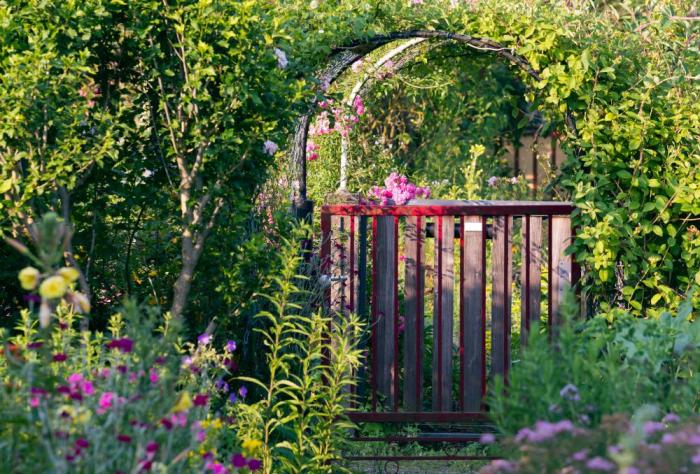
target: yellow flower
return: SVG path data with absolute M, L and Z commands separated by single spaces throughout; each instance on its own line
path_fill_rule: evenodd
M 65 280 L 66 284 L 70 284 L 76 281 L 79 277 L 79 272 L 76 268 L 72 267 L 64 267 L 59 269 L 57 273 Z
M 262 442 L 258 440 L 245 440 L 242 444 L 242 448 L 249 453 L 253 453 L 259 448 L 262 446 Z
M 31 290 L 35 289 L 39 281 L 40 273 L 36 268 L 29 266 L 21 270 L 18 277 L 21 283 L 21 287 L 25 290 Z
M 191 398 L 188 392 L 184 391 L 180 396 L 178 400 L 171 410 L 174 413 L 187 411 L 193 406 Z
M 39 288 L 39 293 L 43 298 L 50 299 L 60 298 L 64 295 L 67 290 L 67 285 L 63 277 L 55 275 L 44 280 L 41 284 Z

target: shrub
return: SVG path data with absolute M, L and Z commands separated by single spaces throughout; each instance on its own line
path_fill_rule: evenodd
M 499 460 L 480 470 L 482 474 L 508 473 L 512 472 L 523 473 L 575 472 L 582 473 L 617 472 L 628 474 L 698 472 L 700 468 L 700 420 L 696 417 L 682 423 L 676 414 L 668 414 L 659 420 L 656 409 L 648 406 L 639 409 L 633 417 L 621 414 L 604 416 L 601 424 L 595 429 L 576 428 L 569 419 L 558 423 L 539 421 L 531 428 L 525 428 L 505 444 L 513 449 L 514 461 Z
M 267 358 L 269 373 L 264 380 L 240 377 L 258 387 L 261 398 L 252 404 L 235 404 L 232 409 L 238 424 L 238 436 L 242 439 L 257 439 L 262 441 L 261 456 L 265 472 L 332 472 L 336 467 L 330 463 L 340 459 L 340 450 L 351 424 L 343 415 L 351 397 L 349 388 L 354 383 L 351 376 L 360 364 L 360 352 L 356 347 L 362 326 L 356 316 L 324 316 L 320 309 L 310 312 L 304 306 L 316 299 L 310 291 L 301 289 L 310 284 L 309 278 L 297 273 L 302 263 L 296 243 L 288 242 L 282 249 L 283 269 L 275 279 L 275 291 L 268 298 L 274 310 L 261 312 L 258 317 L 266 325 L 258 330 L 268 351 Z
M 235 345 L 227 344 L 223 352 L 213 348 L 210 334 L 201 335 L 197 345 L 181 342 L 179 323 L 168 314 L 161 316 L 157 310 L 128 301 L 110 319 L 107 333 L 77 330 L 82 320 L 76 310 L 89 311 L 89 302 L 74 288 L 78 271 L 70 267 L 56 268 L 60 263 L 66 229 L 55 215 L 47 215 L 32 229 L 39 245 L 35 253 L 16 242 L 12 243 L 42 269 L 27 267 L 18 275 L 23 288 L 31 292 L 27 299 L 39 302 L 39 316 L 32 308 L 23 311 L 14 336 L 0 332 L 0 462 L 18 472 L 144 472 L 153 470 L 172 472 L 229 472 L 259 469 L 260 462 L 254 458 L 256 444 L 245 443 L 243 453 L 234 453 L 231 448 L 237 445 L 234 426 L 221 420 L 216 413 L 226 402 L 227 386 L 223 379 L 235 366 L 232 353 Z
M 687 415 L 697 411 L 700 400 L 700 375 L 696 372 L 700 362 L 700 324 L 689 320 L 690 303 L 686 301 L 677 317 L 666 313 L 657 319 L 637 319 L 627 314 L 620 315 L 612 321 L 598 317 L 586 321 L 565 323 L 551 345 L 544 334 L 533 334 L 521 360 L 512 366 L 506 395 L 502 382 L 495 387 L 490 403 L 492 417 L 503 432 L 511 434 L 540 420 L 554 421 L 569 419 L 582 426 L 595 426 L 607 415 L 618 413 L 630 414 L 643 404 L 653 404 L 663 411 Z

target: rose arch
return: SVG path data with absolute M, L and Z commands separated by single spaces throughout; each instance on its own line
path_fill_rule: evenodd
M 342 75 L 351 66 L 382 46 L 401 40 L 408 40 L 379 61 L 386 60 L 401 53 L 406 55 L 396 66 L 398 70 L 417 56 L 417 46 L 427 40 L 437 41 L 437 47 L 450 41 L 466 45 L 478 51 L 495 55 L 514 65 L 535 81 L 541 80 L 540 74 L 526 58 L 516 52 L 515 48 L 509 47 L 487 38 L 471 36 L 467 34 L 444 31 L 420 30 L 414 30 L 381 35 L 377 35 L 361 41 L 356 41 L 335 49 L 326 66 L 320 73 L 317 78 L 320 83 L 327 87 Z M 298 119 L 289 155 L 291 168 L 293 172 L 292 183 L 292 204 L 295 215 L 300 218 L 306 218 L 312 211 L 314 203 L 307 198 L 307 143 L 310 124 L 317 110 L 316 104 Z M 567 111 L 565 115 L 565 123 L 570 132 L 576 132 L 573 116 Z M 366 85 L 364 81 L 360 81 L 352 92 L 354 96 L 358 90 Z

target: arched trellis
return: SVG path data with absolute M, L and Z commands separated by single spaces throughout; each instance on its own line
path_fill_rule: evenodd
M 512 63 L 534 79 L 540 80 L 539 72 L 533 68 L 527 59 L 515 52 L 513 48 L 508 47 L 490 39 L 476 37 L 466 34 L 441 31 L 414 30 L 374 36 L 365 40 L 357 41 L 335 49 L 329 60 L 327 67 L 319 74 L 318 79 L 322 84 L 330 85 L 339 77 L 354 63 L 382 46 L 397 40 L 424 39 L 434 39 L 459 42 L 480 51 L 494 54 Z M 307 113 L 300 117 L 297 123 L 290 153 L 291 166 L 293 171 L 292 190 L 292 203 L 296 216 L 303 219 L 311 213 L 313 203 L 307 199 L 307 182 L 306 149 L 309 125 L 317 109 L 314 104 Z M 565 119 L 566 125 L 572 133 L 576 132 L 573 117 L 567 112 Z

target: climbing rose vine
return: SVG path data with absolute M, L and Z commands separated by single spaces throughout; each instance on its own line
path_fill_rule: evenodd
M 387 205 L 391 204 L 402 205 L 415 198 L 428 198 L 430 195 L 430 189 L 427 187 L 420 187 L 408 181 L 407 177 L 393 171 L 386 179 L 384 183 L 385 187 L 373 186 L 370 191 L 370 196 L 379 200 L 381 205 Z

